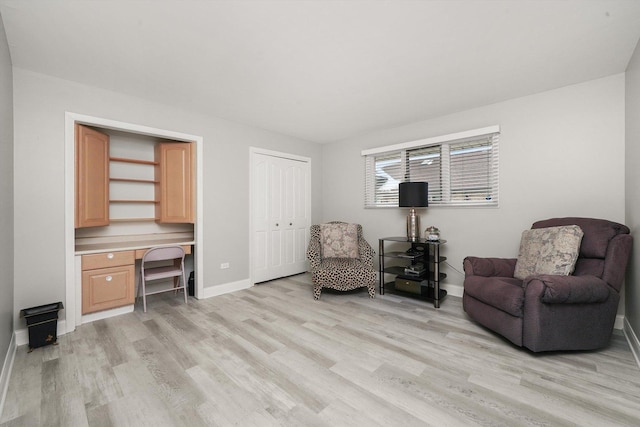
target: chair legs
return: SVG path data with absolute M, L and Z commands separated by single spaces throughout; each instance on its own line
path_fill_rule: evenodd
M 142 293 L 143 305 L 143 312 L 147 313 L 146 312 L 146 294 L 145 281 L 141 271 L 140 279 L 140 283 L 139 285 L 136 299 L 139 298 L 141 292 Z
M 185 304 L 188 304 L 188 287 L 186 279 L 186 275 L 183 268 L 182 281 Z
M 146 305 L 146 294 L 143 288 L 143 311 L 145 314 L 147 310 Z
M 314 300 L 319 300 L 321 295 L 322 289 L 322 285 L 318 285 L 314 283 L 313 288 L 313 292 Z M 366 286 L 370 298 L 375 298 L 375 284 L 371 284 Z
M 174 279 L 174 286 L 175 292 L 178 292 L 182 289 L 184 293 L 185 304 L 188 304 L 188 288 L 186 278 L 186 274 L 184 273 L 180 276 L 176 276 Z M 146 291 L 145 281 L 143 276 L 141 272 L 140 283 L 137 291 L 136 300 L 140 297 L 140 293 L 142 293 L 143 305 L 143 312 L 146 313 L 147 311 L 146 296 L 147 296 Z M 180 287 L 180 281 L 182 281 L 182 287 Z
M 367 285 L 367 288 L 370 298 L 375 298 L 375 284 L 371 284 L 373 285 Z
M 322 286 L 320 285 L 314 284 L 313 289 L 314 300 L 319 300 L 321 295 L 322 290 Z

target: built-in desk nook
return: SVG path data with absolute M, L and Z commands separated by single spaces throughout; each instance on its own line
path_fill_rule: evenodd
M 181 141 L 76 123 L 74 127 L 75 143 L 75 214 L 74 218 L 75 238 L 75 258 L 74 269 L 76 288 L 76 318 L 83 323 L 133 310 L 140 271 L 140 261 L 147 250 L 153 247 L 180 245 L 185 249 L 187 270 L 193 270 L 195 247 L 196 201 L 196 149 L 194 141 Z
M 101 311 L 133 305 L 135 300 L 137 281 L 140 266 L 139 262 L 147 250 L 153 247 L 178 245 L 183 247 L 187 255 L 192 254 L 192 247 L 195 242 L 187 236 L 179 237 L 156 236 L 126 236 L 130 239 L 134 237 L 135 240 L 125 240 L 118 241 L 112 238 L 105 242 L 81 243 L 76 245 L 76 256 L 80 259 L 79 265 L 81 280 L 81 314 L 85 315 Z

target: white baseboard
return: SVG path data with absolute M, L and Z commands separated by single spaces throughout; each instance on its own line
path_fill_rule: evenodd
M 83 324 L 116 316 L 133 312 L 135 307 L 134 305 L 129 305 L 121 307 L 102 311 L 101 311 L 84 315 L 82 315 L 80 324 Z
M 448 295 L 462 298 L 463 294 L 463 289 L 464 291 L 463 285 L 447 283 L 441 287 L 446 290 Z
M 10 379 L 17 346 L 16 341 L 16 335 L 15 331 L 12 335 L 7 352 L 5 356 L 3 365 L 2 370 L 0 374 L 0 419 L 3 413 L 4 405 Z
M 623 330 L 624 328 L 625 317 L 622 315 L 616 315 L 616 318 L 614 324 L 614 329 Z
M 241 290 L 250 288 L 253 286 L 248 278 L 244 280 L 213 286 L 203 288 L 204 294 L 202 299 L 204 299 L 216 296 Z
M 624 319 L 624 326 L 623 331 L 626 338 L 628 342 L 637 364 L 640 368 L 640 341 L 637 335 L 634 331 L 627 319 Z

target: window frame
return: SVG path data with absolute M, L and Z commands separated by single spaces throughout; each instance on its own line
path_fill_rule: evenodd
M 439 152 L 436 175 L 429 187 L 429 207 L 461 207 L 499 207 L 499 143 L 500 127 L 495 125 L 477 129 L 365 150 L 360 153 L 365 159 L 365 189 L 364 208 L 373 208 L 398 207 L 397 186 L 394 181 L 400 182 L 411 181 L 411 171 L 419 170 L 422 174 L 427 174 L 428 170 L 412 169 L 410 165 L 410 154 L 420 150 L 426 150 L 437 147 Z M 393 169 L 396 178 L 390 177 L 393 186 L 383 196 L 378 192 L 376 182 L 380 174 L 376 174 L 376 166 L 379 159 L 399 156 L 398 168 Z M 460 177 L 464 172 L 464 168 L 477 169 L 479 165 L 488 168 L 486 172 L 471 172 L 471 182 L 469 191 L 460 191 L 460 181 L 456 181 L 459 187 L 452 185 L 452 166 L 454 177 Z M 452 162 L 452 155 L 475 152 L 487 152 L 486 156 L 481 154 L 469 157 L 465 162 Z M 485 199 L 478 198 L 484 193 L 477 191 L 483 187 L 477 187 L 477 180 L 485 180 L 487 189 Z M 429 171 L 429 176 L 434 177 L 433 171 Z M 412 181 L 430 180 L 417 178 Z M 467 198 L 467 200 L 460 199 L 460 194 Z M 457 148 L 453 153 L 451 147 Z M 481 149 L 487 145 L 489 149 Z M 453 193 L 458 193 L 457 198 Z M 462 166 L 462 170 L 456 168 Z

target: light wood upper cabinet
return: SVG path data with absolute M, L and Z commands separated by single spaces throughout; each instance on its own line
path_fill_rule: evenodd
M 75 124 L 75 228 L 107 226 L 112 223 L 123 222 L 155 221 L 159 223 L 195 223 L 195 142 L 155 142 L 154 147 L 148 146 L 150 150 L 154 150 L 154 160 L 149 160 L 146 154 L 142 158 L 122 157 L 121 150 L 111 153 L 110 140 L 109 135 L 83 125 Z M 114 138 L 114 144 L 120 141 Z M 115 174 L 111 178 L 110 170 Z M 111 198 L 110 189 L 115 198 Z M 125 150 L 125 156 L 129 153 Z
M 195 152 L 194 143 L 177 143 L 158 143 L 155 148 L 155 156 L 157 164 L 155 168 L 156 190 L 156 221 L 160 223 L 195 223 Z
M 75 228 L 103 226 L 109 226 L 109 136 L 88 127 L 76 124 L 75 131 Z

